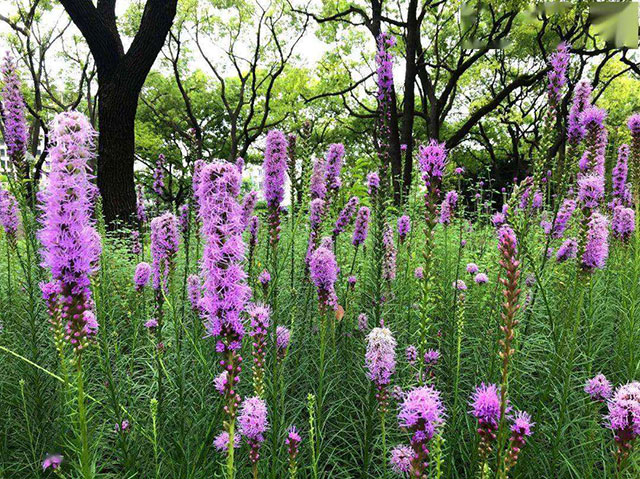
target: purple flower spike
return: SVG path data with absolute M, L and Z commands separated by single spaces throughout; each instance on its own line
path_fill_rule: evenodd
M 397 226 L 398 234 L 402 244 L 411 230 L 411 220 L 408 215 L 404 215 L 399 217 L 397 221 Z
M 179 241 L 178 228 L 178 220 L 172 213 L 168 212 L 151 220 L 151 246 L 153 277 L 153 286 L 154 290 L 158 291 L 162 288 L 166 293 L 168 286 L 168 280 L 170 272 L 173 267 L 174 260 L 178 250 Z
M 335 310 L 337 307 L 337 297 L 334 288 L 338 273 L 338 268 L 335 256 L 331 249 L 321 245 L 312 253 L 309 264 L 310 276 L 318 291 L 318 296 L 321 308 L 330 307 Z
M 142 262 L 137 265 L 135 270 L 134 277 L 134 282 L 136 291 L 141 291 L 147 284 L 150 278 L 151 274 L 151 267 L 147 262 Z
M 411 461 L 413 457 L 413 451 L 411 447 L 406 445 L 400 445 L 393 448 L 390 453 L 390 461 L 392 469 L 398 474 L 404 476 L 410 472 L 411 466 Z
M 280 130 L 271 130 L 267 135 L 263 166 L 264 173 L 263 190 L 264 195 L 269 211 L 269 219 L 270 241 L 272 245 L 276 244 L 279 239 L 280 223 L 280 205 L 284 197 L 284 193 L 285 175 L 287 167 L 287 143 L 285 135 Z
M 600 402 L 604 402 L 609 399 L 612 393 L 612 387 L 610 383 L 607 379 L 603 374 L 598 374 L 593 378 L 587 381 L 585 385 L 584 390 L 590 397 L 594 401 Z
M 582 267 L 584 270 L 591 271 L 604 268 L 609 252 L 609 245 L 608 241 L 609 229 L 609 223 L 606 217 L 595 211 L 591 217 L 588 224 L 587 237 L 585 248 L 582 258 Z
M 2 93 L 2 109 L 4 128 L 3 132 L 5 143 L 7 147 L 7 154 L 16 168 L 22 176 L 28 174 L 28 166 L 25 157 L 27 151 L 28 137 L 28 128 L 25 115 L 26 107 L 21 91 L 21 83 L 17 71 L 16 63 L 8 51 L 0 68 L 2 75 L 3 84 Z
M 635 229 L 635 211 L 631 208 L 619 205 L 614 208 L 614 211 L 611 225 L 614 236 L 624 241 L 628 240 Z
M 334 238 L 341 234 L 344 230 L 351 222 L 359 204 L 359 198 L 354 196 L 350 199 L 340 213 L 338 218 L 335 223 L 333 233 Z
M 344 153 L 344 145 L 337 143 L 339 144 L 331 144 L 327 153 L 326 158 L 325 181 L 328 190 L 335 191 L 339 189 L 341 185 L 340 175 Z
M 58 469 L 62 463 L 63 459 L 63 456 L 58 454 L 54 454 L 52 455 L 48 455 L 43 462 L 42 465 L 43 472 L 50 468 L 54 470 Z
M 380 187 L 380 178 L 378 172 L 370 172 L 367 176 L 367 184 L 368 192 L 370 196 L 375 196 Z
M 374 384 L 378 390 L 376 394 L 381 410 L 385 411 L 387 406 L 388 394 L 386 387 L 389 383 L 392 375 L 395 371 L 396 364 L 395 353 L 396 342 L 390 330 L 386 328 L 378 327 L 372 329 L 367 338 L 367 347 L 365 357 L 365 365 L 367 369 L 367 376 Z
M 364 206 L 359 209 L 355 222 L 352 240 L 352 244 L 357 247 L 363 244 L 367 238 L 368 232 L 370 212 L 369 207 Z

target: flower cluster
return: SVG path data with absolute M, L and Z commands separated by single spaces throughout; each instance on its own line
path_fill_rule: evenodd
M 93 304 L 90 287 L 90 277 L 97 270 L 100 251 L 99 237 L 94 227 L 92 216 L 92 202 L 97 189 L 90 181 L 87 162 L 93 157 L 93 144 L 95 133 L 86 117 L 78 112 L 65 112 L 55 116 L 50 128 L 51 142 L 49 153 L 49 169 L 47 186 L 39 195 L 42 227 L 38 234 L 42 247 L 41 253 L 43 266 L 49 269 L 58 295 L 49 295 L 50 312 L 57 308 L 51 303 L 55 303 L 60 307 L 52 319 L 55 330 L 64 323 L 67 338 L 78 352 L 85 347 L 89 338 L 95 335 L 98 324 L 92 309 Z
M 280 130 L 271 130 L 267 135 L 263 166 L 264 173 L 263 192 L 269 211 L 270 244 L 274 245 L 278 242 L 280 229 L 280 205 L 284 197 L 284 191 L 285 177 L 287 166 L 287 143 L 285 135 Z
M 149 281 L 152 272 L 151 267 L 148 263 L 144 262 L 140 262 L 136 267 L 134 275 L 134 280 L 135 290 L 139 292 L 142 291 Z
M 334 238 L 341 234 L 344 230 L 351 222 L 359 204 L 359 198 L 355 196 L 350 198 L 345 206 L 340 213 L 335 223 L 333 231 L 333 236 Z
M 269 426 L 267 415 L 267 409 L 266 402 L 262 399 L 258 397 L 251 397 L 244 400 L 240 409 L 238 417 L 238 424 L 240 434 L 245 437 L 250 447 L 250 451 L 249 456 L 252 463 L 256 464 L 259 459 L 259 451 L 264 439 L 264 434 L 267 430 Z
M 8 191 L 0 188 L 0 222 L 5 232 L 8 241 L 10 245 L 15 246 L 18 230 L 20 227 L 19 211 L 17 202 L 14 196 Z
M 165 186 L 164 179 L 165 157 L 163 154 L 160 154 L 156 162 L 155 167 L 153 174 L 153 183 L 152 187 L 154 192 L 161 197 Z
M 397 221 L 397 225 L 398 235 L 401 243 L 403 243 L 411 230 L 411 220 L 408 215 L 404 215 L 399 217 Z
M 379 402 L 381 410 L 385 411 L 387 406 L 388 394 L 386 387 L 389 383 L 392 375 L 395 371 L 396 364 L 395 353 L 396 341 L 389 329 L 382 327 L 376 327 L 371 330 L 367 337 L 367 346 L 365 358 L 365 365 L 367 369 L 367 376 L 375 385 L 377 389 L 376 397 Z
M 331 144 L 326 156 L 325 169 L 325 180 L 327 189 L 331 191 L 335 191 L 339 189 L 341 185 L 340 175 L 344 153 L 344 146 L 341 144 Z
M 370 210 L 367 206 L 362 206 L 359 210 L 356 217 L 353 234 L 352 240 L 352 244 L 357 247 L 363 244 L 367 238 L 368 232 L 370 214 Z
M 2 110 L 3 130 L 4 140 L 7 147 L 7 153 L 17 170 L 24 178 L 28 173 L 27 165 L 25 157 L 27 149 L 28 137 L 28 128 L 25 116 L 26 106 L 22 94 L 20 90 L 21 84 L 17 71 L 15 62 L 11 55 L 7 52 L 3 60 L 0 70 L 2 74 L 3 85 L 2 92 Z
M 177 253 L 179 244 L 178 221 L 176 217 L 172 213 L 168 212 L 151 220 L 151 244 L 150 246 L 152 257 L 153 282 L 152 283 L 154 290 L 158 291 L 163 290 L 167 293 L 169 276 L 173 268 L 175 257 Z
M 331 249 L 321 244 L 311 255 L 309 264 L 309 268 L 311 279 L 317 288 L 318 296 L 321 308 L 329 307 L 333 309 L 337 309 L 337 298 L 334 287 L 338 273 L 338 266 L 334 254 Z
M 392 281 L 396 276 L 396 248 L 394 243 L 393 230 L 392 226 L 387 223 L 385 227 L 382 240 L 383 240 L 384 253 L 382 269 L 382 278 L 387 281 Z
M 266 351 L 266 346 L 267 330 L 270 324 L 270 310 L 268 306 L 257 304 L 250 306 L 247 310 L 250 320 L 250 335 L 253 340 L 253 356 L 254 360 L 253 381 L 255 394 L 259 397 L 263 397 L 264 393 L 264 371 Z

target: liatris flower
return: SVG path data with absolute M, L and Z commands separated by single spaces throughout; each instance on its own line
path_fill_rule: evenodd
M 496 436 L 501 416 L 501 407 L 499 389 L 495 384 L 490 384 L 486 385 L 483 383 L 477 387 L 471 397 L 472 414 L 478 421 L 478 427 L 477 432 L 480 437 L 478 452 L 481 459 L 481 470 L 484 470 L 486 460 L 491 451 L 492 443 L 496 440 Z
M 563 235 L 568 225 L 568 223 L 576 207 L 576 203 L 574 199 L 567 198 L 563 202 L 557 214 L 553 230 L 552 236 L 555 238 L 562 238 Z
M 610 383 L 604 375 L 605 374 L 599 374 L 591 379 L 587 380 L 585 385 L 584 390 L 590 397 L 593 401 L 602 402 L 606 402 L 610 397 L 612 393 L 612 387 Z
M 382 278 L 387 281 L 392 281 L 396 276 L 396 250 L 393 238 L 393 229 L 391 225 L 387 223 L 383 234 L 383 239 L 384 255 L 382 269 Z
M 505 271 L 505 277 L 499 278 L 504 288 L 503 293 L 505 300 L 502 306 L 501 321 L 501 329 L 504 335 L 500 342 L 502 350 L 499 354 L 502 361 L 501 370 L 500 399 L 500 417 L 504 419 L 507 408 L 507 389 L 510 357 L 516 352 L 511 346 L 514 336 L 514 331 L 518 323 L 516 316 L 520 308 L 519 299 L 521 291 L 518 286 L 520 275 L 520 263 L 517 259 L 517 241 L 515 232 L 507 224 L 498 231 L 498 247 L 500 255 L 500 265 Z
M 380 187 L 380 175 L 376 172 L 370 172 L 367 176 L 367 186 L 368 192 L 370 196 L 375 196 Z
M 0 222 L 5 232 L 9 244 L 14 247 L 16 246 L 17 233 L 20 226 L 20 220 L 18 214 L 18 206 L 15 197 L 10 192 L 0 188 Z
M 483 273 L 479 273 L 474 276 L 474 282 L 477 284 L 484 284 L 488 282 L 488 278 L 487 274 Z
M 542 220 L 540 223 L 540 227 L 541 227 L 545 235 L 546 235 L 550 234 L 552 227 L 552 223 L 546 220 Z
M 446 193 L 445 198 L 441 205 L 440 219 L 440 223 L 444 225 L 449 225 L 454 214 L 458 199 L 458 195 L 457 192 L 452 190 Z
M 153 179 L 154 179 L 152 187 L 154 191 L 157 195 L 161 197 L 165 186 L 164 181 L 164 177 L 165 157 L 162 153 L 158 157 L 153 174 Z
M 92 147 L 95 133 L 85 116 L 77 112 L 66 112 L 56 115 L 51 125 L 51 144 L 49 152 L 49 171 L 47 186 L 39 195 L 42 228 L 38 234 L 42 247 L 42 265 L 49 269 L 59 292 L 58 308 L 50 304 L 50 310 L 59 309 L 52 318 L 53 325 L 59 334 L 65 321 L 66 338 L 78 352 L 87 345 L 87 340 L 95 335 L 98 325 L 95 316 L 91 310 L 93 304 L 90 287 L 90 277 L 96 270 L 100 253 L 95 242 L 96 233 L 93 226 L 91 201 L 97 188 L 90 183 L 87 161 L 93 157 Z
M 311 278 L 317 289 L 319 301 L 321 309 L 328 307 L 333 309 L 337 309 L 337 299 L 334 286 L 337 279 L 338 269 L 337 263 L 334 255 L 330 248 L 320 245 L 312 254 L 310 258 L 309 268 Z
M 150 278 L 151 274 L 151 267 L 148 263 L 144 262 L 140 262 L 136 267 L 134 275 L 134 282 L 136 291 L 141 291 L 147 284 Z
M 543 206 L 544 197 L 542 192 L 538 189 L 534 194 L 532 199 L 531 206 L 534 209 L 541 209 Z
M 427 444 L 444 422 L 445 411 L 438 391 L 431 385 L 424 386 L 415 388 L 406 393 L 400 406 L 398 417 L 399 426 L 406 429 L 413 434 L 410 441 L 413 451 L 410 469 L 412 477 L 421 477 L 425 470 L 428 453 Z
M 365 333 L 368 328 L 368 316 L 364 313 L 360 313 L 358 317 L 358 329 L 359 331 Z
M 406 355 L 407 361 L 410 365 L 414 365 L 417 359 L 418 352 L 416 347 L 413 345 L 408 345 L 406 349 Z
M 631 134 L 631 182 L 634 187 L 633 195 L 633 199 L 636 204 L 638 203 L 640 194 L 639 190 L 640 180 L 640 114 L 636 113 L 629 118 L 627 124 Z
M 518 459 L 520 452 L 526 441 L 526 437 L 531 435 L 531 430 L 534 425 L 529 414 L 523 411 L 518 411 L 512 416 L 511 433 L 508 454 L 505 460 L 505 475 L 512 468 L 514 467 Z
M 199 209 L 199 214 L 202 224 L 201 230 L 205 243 L 201 265 L 201 276 L 203 280 L 203 294 L 200 304 L 208 336 L 217 337 L 216 350 L 222 354 L 221 366 L 229 375 L 225 389 L 225 428 L 231 444 L 235 439 L 234 429 L 236 412 L 240 400 L 237 390 L 242 358 L 237 352 L 241 347 L 244 334 L 244 327 L 241 314 L 251 294 L 249 287 L 245 284 L 246 276 L 241 264 L 244 256 L 242 209 L 237 200 L 241 182 L 241 176 L 236 166 L 226 162 L 215 162 L 200 167 L 194 193 Z M 227 470 L 233 472 L 233 456 L 230 451 L 227 461 Z
M 612 221 L 611 225 L 614 236 L 622 240 L 628 240 L 635 229 L 635 211 L 631 208 L 619 205 L 614 208 Z
M 137 230 L 133 230 L 131 233 L 131 250 L 132 254 L 136 255 L 140 255 L 142 252 L 142 248 L 140 240 L 140 232 Z
M 325 200 L 318 198 L 311 201 L 310 206 L 309 213 L 310 223 L 312 231 L 316 231 L 321 224 L 325 209 Z
M 368 232 L 370 212 L 369 208 L 363 205 L 359 210 L 356 217 L 352 240 L 352 244 L 357 247 L 363 244 L 367 238 Z
M 155 330 L 159 325 L 158 320 L 154 318 L 152 318 L 144 323 L 144 325 L 147 329 L 151 330 Z
M 50 468 L 54 470 L 58 469 L 61 465 L 63 460 L 63 456 L 58 454 L 54 454 L 52 455 L 48 455 L 42 463 L 42 467 L 43 471 L 45 471 Z
M 201 284 L 199 276 L 195 274 L 192 274 L 187 277 L 187 293 L 192 310 L 196 313 L 200 313 L 201 311 L 200 303 L 202 295 L 201 288 Z
M 0 68 L 2 75 L 3 82 L 2 95 L 2 116 L 4 127 L 3 131 L 5 143 L 7 147 L 7 153 L 21 178 L 28 178 L 28 166 L 26 161 L 26 157 L 28 138 L 28 128 L 25 116 L 26 106 L 20 89 L 21 83 L 17 73 L 16 65 L 11 55 L 7 52 Z
M 426 186 L 429 187 L 435 181 L 440 181 L 444 173 L 446 163 L 447 153 L 444 144 L 440 144 L 435 140 L 431 140 L 428 146 L 420 146 L 418 158 L 419 165 L 422 172 L 422 178 L 425 182 Z
M 243 157 L 237 157 L 236 160 L 235 165 L 241 175 L 242 175 L 244 169 L 245 163 L 245 161 Z
M 584 176 L 578 180 L 578 200 L 587 208 L 595 208 L 598 206 L 604 195 L 604 178 L 600 175 L 595 174 L 593 175 Z
M 151 243 L 150 247 L 152 256 L 153 284 L 154 290 L 158 291 L 162 288 L 166 293 L 168 290 L 168 279 L 173 266 L 175 256 L 178 250 L 179 240 L 177 219 L 172 213 L 168 212 L 151 220 Z
M 252 216 L 250 220 L 248 225 L 249 237 L 249 244 L 250 248 L 255 248 L 257 241 L 258 237 L 259 219 L 257 216 Z
M 276 340 L 277 356 L 279 360 L 283 360 L 286 355 L 290 343 L 290 339 L 291 333 L 289 329 L 283 326 L 278 326 L 276 329 Z
M 397 221 L 397 226 L 399 238 L 401 243 L 405 243 L 404 242 L 407 236 L 411 230 L 411 220 L 409 216 L 405 215 L 399 217 Z
M 581 121 L 586 132 L 586 151 L 580 161 L 580 168 L 585 175 L 594 173 L 601 176 L 604 176 L 604 167 L 605 153 L 607 141 L 607 132 L 604 123 L 606 116 L 606 110 L 591 106 L 585 109 L 581 115 Z
M 555 52 L 550 57 L 549 64 L 551 68 L 547 74 L 548 82 L 549 105 L 555 112 L 562 98 L 562 89 L 566 83 L 566 73 L 569 63 L 569 53 L 567 44 L 563 42 L 558 45 L 558 46 Z
M 185 236 L 188 234 L 189 228 L 189 203 L 185 203 L 179 207 L 179 224 L 181 233 Z
M 367 376 L 374 384 L 377 389 L 376 397 L 379 403 L 380 410 L 384 413 L 386 410 L 388 398 L 388 392 L 386 388 L 390 381 L 391 376 L 395 371 L 396 362 L 395 357 L 395 353 L 396 341 L 389 329 L 381 327 L 376 327 L 371 330 L 367 337 L 367 347 L 365 357 L 365 365 L 368 371 Z
M 257 202 L 258 197 L 258 193 L 253 190 L 246 194 L 243 200 L 242 207 L 242 216 L 243 230 L 248 226 L 253 214 L 254 209 Z
M 328 190 L 335 191 L 339 189 L 341 185 L 340 175 L 344 153 L 344 145 L 337 143 L 339 144 L 331 144 L 326 156 L 325 179 L 326 185 Z
M 381 103 L 389 96 L 393 87 L 393 73 L 392 56 L 387 50 L 388 47 L 395 45 L 395 38 L 385 33 L 381 33 L 377 39 L 377 45 L 378 49 L 376 54 L 377 72 L 378 99 Z
M 607 422 L 606 426 L 614 432 L 614 439 L 617 445 L 616 458 L 619 470 L 623 462 L 628 456 L 632 447 L 632 443 L 640 434 L 640 382 L 633 382 L 618 387 L 607 404 L 609 414 L 605 417 Z
M 398 474 L 404 476 L 410 472 L 411 466 L 411 460 L 413 456 L 413 451 L 411 447 L 406 445 L 399 445 L 390 450 L 390 461 L 392 469 Z
M 327 191 L 325 179 L 326 164 L 324 158 L 319 158 L 315 160 L 310 180 L 310 192 L 312 200 L 317 199 L 325 199 Z
M 272 246 L 278 243 L 280 228 L 280 204 L 284 197 L 284 192 L 285 174 L 287 167 L 287 145 L 285 136 L 280 130 L 271 130 L 267 135 L 263 166 L 264 173 L 263 192 L 269 211 L 269 220 L 270 242 Z
M 359 203 L 359 198 L 354 196 L 355 197 L 351 197 L 345 206 L 340 213 L 335 223 L 333 231 L 333 237 L 335 238 L 344 231 L 344 230 L 351 222 L 355 213 Z
M 565 240 L 559 248 L 556 254 L 556 260 L 561 263 L 567 261 L 568 259 L 572 259 L 576 257 L 578 248 L 578 245 L 575 239 L 571 238 Z
M 608 222 L 607 218 L 598 212 L 593 212 L 589 221 L 586 236 L 586 242 L 582 256 L 582 270 L 591 271 L 604 268 L 608 255 L 609 251 L 608 234 L 609 236 Z
M 289 458 L 289 464 L 290 478 L 295 479 L 297 475 L 297 458 L 299 451 L 299 447 L 302 441 L 302 439 L 295 426 L 292 425 L 288 430 L 288 434 L 285 443 L 287 445 L 287 449 Z
M 234 165 L 226 162 L 214 162 L 203 167 L 200 173 L 200 181 L 195 195 L 198 201 L 202 223 L 202 232 L 206 240 L 201 267 L 201 275 L 204 281 L 201 305 L 206 316 L 206 327 L 209 335 L 219 338 L 217 349 L 221 352 L 238 350 L 244 333 L 244 329 L 240 315 L 250 295 L 250 290 L 245 283 L 246 275 L 241 266 L 244 250 L 244 244 L 242 240 L 242 226 L 241 207 L 237 200 L 240 187 L 240 175 Z
M 479 270 L 478 266 L 474 263 L 469 263 L 466 265 L 466 269 L 467 273 L 472 274 L 476 274 Z
M 356 276 L 352 275 L 350 275 L 347 279 L 347 283 L 350 289 L 352 290 L 354 289 L 357 282 L 357 280 Z
M 529 273 L 525 278 L 524 282 L 527 287 L 532 288 L 536 283 L 536 278 L 535 274 L 531 273 Z
M 147 217 L 146 210 L 144 202 L 144 193 L 141 185 L 138 185 L 137 188 L 136 214 L 138 221 L 141 225 L 147 222 Z
M 573 100 L 568 117 L 567 126 L 567 137 L 569 144 L 575 146 L 581 141 L 585 134 L 585 130 L 581 120 L 581 115 L 584 110 L 591 105 L 591 100 L 590 98 L 592 89 L 590 83 L 586 81 L 582 81 L 575 87 Z
M 416 267 L 414 271 L 414 276 L 415 278 L 420 280 L 424 279 L 424 268 L 419 266 L 420 267 Z
M 259 459 L 259 450 L 261 445 L 264 440 L 264 434 L 269 426 L 267 415 L 267 406 L 265 401 L 258 397 L 251 397 L 244 400 L 240 409 L 238 417 L 238 424 L 240 434 L 245 437 L 251 449 L 249 455 L 251 462 L 255 465 Z
M 258 304 L 254 304 L 248 308 L 247 312 L 250 319 L 250 335 L 253 339 L 253 353 L 254 363 L 253 378 L 254 392 L 258 397 L 262 397 L 264 393 L 264 366 L 266 351 L 266 340 L 267 330 L 270 324 L 270 310 L 268 306 Z
M 453 288 L 459 291 L 465 291 L 468 289 L 466 283 L 462 280 L 459 279 L 459 280 L 454 281 L 452 285 Z
M 223 430 L 214 440 L 214 447 L 220 452 L 227 453 L 229 444 L 230 442 L 229 437 L 229 433 Z M 240 436 L 235 434 L 234 439 L 234 449 L 240 447 Z
M 629 146 L 623 143 L 618 150 L 618 160 L 612 171 L 612 195 L 614 199 L 614 204 L 621 204 L 628 205 L 629 195 L 627 183 L 628 169 Z

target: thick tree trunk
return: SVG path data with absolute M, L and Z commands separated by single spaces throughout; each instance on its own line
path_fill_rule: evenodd
M 100 86 L 99 105 L 99 128 L 100 132 L 98 150 L 98 185 L 102 198 L 104 218 L 107 224 L 114 225 L 116 221 L 128 222 L 132 220 L 131 215 L 135 212 L 136 198 L 134 182 L 134 165 L 135 137 L 134 128 L 137 105 L 137 94 L 127 93 L 116 81 L 110 82 L 103 81 Z

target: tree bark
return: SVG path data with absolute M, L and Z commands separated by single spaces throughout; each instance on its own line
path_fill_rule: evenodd
M 177 0 L 147 0 L 141 20 L 139 29 L 126 53 L 117 29 L 115 10 L 115 0 L 98 0 L 97 7 L 89 0 L 60 0 L 63 6 L 86 40 L 97 67 L 98 77 L 98 116 L 99 130 L 98 153 L 98 186 L 103 200 L 103 213 L 107 224 L 112 228 L 120 221 L 128 223 L 134 221 L 136 204 L 134 177 L 135 128 L 135 118 L 140 91 L 151 68 L 166 39 L 176 13 Z

